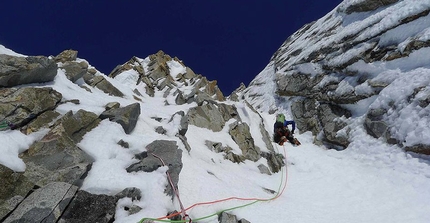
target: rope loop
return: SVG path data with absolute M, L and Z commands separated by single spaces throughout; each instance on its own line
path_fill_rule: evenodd
M 172 180 L 169 172 L 167 170 L 166 172 L 167 176 L 170 184 L 177 198 L 180 205 L 182 218 L 184 221 L 187 218 L 189 218 L 187 214 L 179 196 L 179 193 L 177 189 L 173 183 L 173 180 Z M 153 153 L 151 153 L 152 155 L 160 160 L 163 165 L 163 166 L 167 166 L 166 165 L 162 158 Z M 191 218 L 190 221 L 191 223 Z

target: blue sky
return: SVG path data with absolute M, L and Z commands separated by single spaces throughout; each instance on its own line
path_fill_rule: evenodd
M 287 38 L 305 24 L 319 19 L 339 4 L 342 0 L 311 0 L 291 1 L 287 0 L 257 1 L 253 0 L 243 1 L 193 1 L 189 0 L 177 1 L 87 1 L 80 0 L 72 1 L 17 1 L 2 2 L 2 12 L 0 16 L 0 44 L 17 52 L 28 55 L 56 55 L 67 48 L 79 51 L 78 57 L 85 59 L 103 73 L 109 74 L 111 70 L 135 56 L 143 58 L 160 50 L 172 56 L 176 56 L 197 73 L 207 76 L 209 80 L 218 80 L 218 85 L 226 96 L 243 82 L 247 85 L 266 65 L 272 55 Z

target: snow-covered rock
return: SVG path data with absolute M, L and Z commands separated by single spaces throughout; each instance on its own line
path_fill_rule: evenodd
M 303 27 L 287 39 L 273 56 L 266 68 L 251 82 L 244 95 L 251 103 L 261 111 L 268 111 L 280 107 L 292 113 L 301 131 L 310 131 L 321 140 L 346 147 L 353 138 L 348 130 L 358 123 L 367 130 L 368 134 L 398 145 L 406 150 L 430 154 L 430 142 L 425 135 L 430 132 L 430 111 L 428 106 L 430 74 L 430 1 L 398 0 L 371 1 L 363 0 L 349 0 L 343 2 L 324 17 Z M 334 118 L 330 118 L 330 122 L 325 122 L 326 114 L 316 112 L 322 105 L 339 106 L 349 111 L 352 117 L 341 113 L 335 118 L 337 123 L 344 123 L 328 132 L 326 125 L 332 125 Z M 341 136 L 342 140 L 332 140 Z M 311 104 L 309 100 L 314 100 Z

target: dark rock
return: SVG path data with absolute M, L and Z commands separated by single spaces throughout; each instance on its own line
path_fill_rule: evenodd
M 74 113 L 70 112 L 66 113 L 61 119 L 56 122 L 56 126 L 57 125 L 61 126 L 60 129 L 65 131 L 65 133 L 76 143 L 80 142 L 85 134 L 90 131 L 97 126 L 101 121 L 96 114 L 81 109 Z
M 40 187 L 55 181 L 66 182 L 72 184 L 76 184 L 87 170 L 88 165 L 93 162 L 92 158 L 76 146 L 86 132 L 97 126 L 100 121 L 94 113 L 79 110 L 75 115 L 70 112 L 57 121 L 53 128 L 40 140 L 31 145 L 28 150 L 18 156 L 26 163 L 27 168 L 23 175 Z
M 91 194 L 85 191 L 80 190 L 65 211 L 58 223 L 74 223 L 91 222 L 106 223 L 113 222 L 115 213 L 116 205 L 118 198 L 111 196 L 101 194 L 99 195 Z
M 321 130 L 319 123 L 318 116 L 317 108 L 319 103 L 314 99 L 309 99 L 305 98 L 303 99 L 299 99 L 293 102 L 291 106 L 291 108 L 292 114 L 296 123 L 296 127 L 302 132 L 310 131 L 314 134 L 312 135 L 317 135 Z
M 156 132 L 160 134 L 164 135 L 168 132 L 161 126 L 159 126 L 155 129 L 155 133 Z
M 237 217 L 234 215 L 224 212 L 223 212 L 218 215 L 218 219 L 219 223 L 237 223 Z
M 284 161 L 284 156 L 281 154 L 276 154 L 272 152 L 268 153 L 266 152 L 264 152 L 260 155 L 266 159 L 271 172 L 274 173 L 278 173 L 285 164 Z
M 382 136 L 386 136 L 388 128 L 388 124 L 384 122 L 384 114 L 386 114 L 386 110 L 384 109 L 371 109 L 367 114 L 364 124 L 364 126 L 368 134 L 376 138 L 380 138 Z
M 239 100 L 239 95 L 241 95 L 246 88 L 246 85 L 242 82 L 241 82 L 239 87 L 232 92 L 228 98 L 229 99 L 233 101 L 234 101 L 238 102 Z
M 136 205 L 132 205 L 131 207 L 128 207 L 128 214 L 130 215 L 135 214 L 141 211 L 142 209 L 142 208 Z
M 205 144 L 210 150 L 215 152 L 218 153 L 226 151 L 226 148 L 222 146 L 222 143 L 209 141 L 210 140 L 206 140 L 205 143 Z
M 366 0 L 364 1 L 358 1 L 357 3 L 353 4 L 352 4 L 347 8 L 345 9 L 345 13 L 350 14 L 356 12 L 364 12 L 371 11 L 375 10 L 380 7 L 385 6 L 398 2 L 400 0 Z
M 5 220 L 4 223 L 15 222 L 56 222 L 78 189 L 77 187 L 67 183 L 59 182 L 53 182 L 43 187 L 38 189 L 27 197 L 19 205 Z
M 181 92 L 178 92 L 176 98 L 175 97 L 175 102 L 177 105 L 181 105 L 187 103 L 187 100 L 186 100 Z
M 117 144 L 123 147 L 124 148 L 129 148 L 129 143 L 124 141 L 124 140 L 121 139 Z
M 106 103 L 105 110 L 107 111 L 112 109 L 116 109 L 120 108 L 120 103 L 118 102 L 111 102 L 107 104 Z
M 57 73 L 57 65 L 54 60 L 42 56 L 17 57 L 4 54 L 0 54 L 0 87 L 12 87 L 25 84 L 37 83 L 41 83 L 53 81 Z
M 4 218 L 10 211 L 14 210 L 17 205 L 26 197 L 26 195 L 30 193 L 34 186 L 32 182 L 20 172 L 16 172 L 0 164 L 0 220 Z
M 183 220 L 181 214 L 177 211 L 176 210 L 174 211 L 168 212 L 167 216 L 169 216 L 175 214 L 177 215 L 174 216 L 169 218 L 169 220 L 174 221 L 179 221 Z
M 261 158 L 260 157 L 260 150 L 256 145 L 255 147 L 254 141 L 251 135 L 249 126 L 245 123 L 236 121 L 230 125 L 229 133 L 233 139 L 242 151 L 243 156 L 252 161 L 256 161 Z
M 231 148 L 229 147 L 228 146 L 225 152 L 224 159 L 229 160 L 234 163 L 241 163 L 245 161 L 247 159 L 242 155 L 240 155 L 233 153 Z
M 405 151 L 418 153 L 421 154 L 430 155 L 430 145 L 419 144 L 417 145 L 404 147 Z
M 139 160 L 143 160 L 144 158 L 148 157 L 148 152 L 144 151 L 144 152 L 137 154 L 135 154 L 135 158 Z M 135 170 L 138 171 L 140 170 Z
M 70 100 L 65 100 L 64 103 L 72 103 L 76 105 L 79 105 L 80 104 L 80 100 L 78 99 L 72 99 Z
M 220 103 L 216 105 L 209 103 L 204 105 L 198 106 L 190 109 L 187 114 L 188 119 L 188 123 L 194 125 L 198 127 L 205 128 L 209 129 L 215 132 L 221 131 L 225 125 L 226 121 L 230 120 L 232 118 L 239 120 L 238 114 L 236 108 L 233 106 Z
M 103 112 L 100 116 L 101 119 L 104 119 L 109 118 L 110 121 L 116 122 L 120 124 L 123 128 L 126 134 L 127 134 L 131 133 L 134 129 L 141 111 L 140 108 L 140 104 L 138 103 L 134 103 L 122 108 L 115 109 L 113 108 L 107 111 Z
M 345 122 L 340 120 L 341 117 L 347 118 L 351 117 L 351 113 L 347 110 L 340 107 L 340 106 L 329 104 L 321 104 L 318 108 L 318 116 L 321 123 L 323 127 L 323 130 L 327 140 L 331 143 L 342 146 L 345 148 L 349 145 L 349 141 L 348 136 L 349 131 L 348 129 L 345 131 L 346 135 L 338 134 L 338 131 L 341 130 L 347 126 Z
M 176 116 L 180 116 L 180 124 L 178 132 L 180 135 L 185 136 L 186 133 L 188 129 L 188 119 L 186 115 L 185 117 L 185 112 L 183 111 L 178 111 L 180 112 L 176 112 L 172 117 L 169 122 L 173 121 L 174 120 Z
M 75 61 L 77 58 L 78 51 L 72 50 L 66 50 L 62 52 L 54 58 L 56 62 L 60 62 L 64 63 L 70 61 Z
M 7 120 L 14 125 L 15 128 L 19 128 L 24 126 L 35 119 L 41 114 L 49 110 L 53 110 L 62 99 L 62 95 L 58 92 L 50 88 L 22 88 L 18 89 L 12 88 L 6 88 L 4 89 L 0 89 L 0 95 L 3 97 L 0 97 L 0 120 L 6 119 Z
M 260 118 L 260 122 L 259 126 L 260 132 L 262 136 L 262 140 L 264 141 L 266 147 L 269 151 L 273 151 L 274 153 L 274 148 L 272 144 L 272 139 L 269 133 L 266 129 L 264 124 L 264 120 L 263 118 L 257 110 L 255 110 L 253 106 L 246 101 L 245 100 L 246 105 L 256 114 L 258 114 Z
M 127 168 L 127 172 L 135 172 L 140 171 L 151 172 L 164 165 L 156 156 L 160 157 L 164 162 L 165 165 L 169 167 L 168 172 L 172 178 L 173 184 L 177 187 L 179 179 L 179 174 L 181 170 L 183 165 L 181 160 L 182 156 L 182 150 L 178 149 L 178 147 L 175 141 L 157 140 L 146 146 L 147 150 L 148 156 L 140 156 L 143 158 L 137 163 L 133 164 Z M 168 195 L 173 197 L 174 193 L 170 185 L 167 185 L 165 191 Z
M 264 174 L 271 175 L 271 173 L 268 167 L 262 164 L 258 165 L 258 170 L 259 168 L 260 173 Z
M 121 97 L 122 97 L 125 95 L 102 76 L 98 75 L 97 76 L 93 76 L 91 80 L 88 84 L 101 90 L 107 94 L 114 96 Z
M 278 94 L 284 96 L 306 96 L 312 94 L 310 93 L 312 89 L 320 80 L 318 79 L 312 79 L 309 75 L 301 74 L 295 74 L 290 76 L 284 75 L 286 76 L 279 77 L 277 84 L 278 88 Z
M 85 62 L 76 62 L 72 61 L 70 62 L 66 62 L 63 64 L 62 64 L 60 68 L 64 69 L 66 77 L 72 82 L 76 82 L 77 80 L 81 78 L 87 73 L 88 69 L 88 64 Z
M 184 145 L 185 149 L 189 152 L 191 151 L 191 147 L 188 142 L 186 136 L 178 134 L 176 136 L 179 138 Z
M 132 187 L 134 188 L 127 188 L 122 191 L 119 193 L 115 195 L 115 196 L 117 200 L 127 197 L 127 198 L 131 198 L 132 201 L 136 200 L 140 200 L 141 198 L 141 193 L 140 189 L 136 188 Z
M 133 200 L 141 200 L 141 191 L 136 188 L 127 188 L 122 191 L 114 196 L 104 195 L 102 194 L 98 195 L 92 194 L 82 190 L 78 191 L 78 192 L 73 200 L 64 212 L 61 218 L 58 222 L 61 223 L 96 222 L 113 222 L 116 209 L 116 205 L 119 199 L 127 197 Z M 142 208 L 134 206 L 134 212 Z
M 29 134 L 33 132 L 36 132 L 42 128 L 46 128 L 50 126 L 48 125 L 53 121 L 60 116 L 60 113 L 59 113 L 55 111 L 49 110 L 45 112 L 44 112 L 39 115 L 33 120 L 28 124 L 25 130 L 26 134 Z
M 252 223 L 248 221 L 249 220 L 243 219 L 241 219 L 237 222 L 240 223 Z

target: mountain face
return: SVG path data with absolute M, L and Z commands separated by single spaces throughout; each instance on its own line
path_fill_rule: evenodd
M 274 194 L 277 188 L 268 188 L 265 181 L 280 171 L 285 164 L 283 155 L 278 153 L 271 139 L 273 113 L 283 112 L 296 122 L 301 133 L 309 131 L 315 136 L 314 144 L 339 149 L 348 148 L 362 132 L 383 142 L 397 145 L 407 151 L 430 154 L 430 142 L 426 136 L 430 131 L 430 1 L 396 0 L 347 0 L 321 19 L 303 27 L 286 40 L 273 56 L 265 69 L 246 87 L 242 85 L 228 97 L 224 96 L 215 82 L 195 73 L 178 58 L 173 58 L 161 51 L 142 59 L 135 57 L 117 67 L 108 75 L 104 75 L 84 59 L 79 59 L 77 51 L 67 50 L 56 56 L 25 56 L 0 46 L 0 103 L 0 138 L 4 139 L 0 166 L 0 222 L 138 222 L 145 216 L 170 216 L 174 220 L 179 220 L 175 188 L 193 194 L 202 191 L 206 195 L 214 191 L 204 191 L 208 187 L 223 191 L 227 187 L 245 193 L 249 190 L 258 195 Z M 226 171 L 238 178 L 264 179 L 245 186 L 232 184 L 222 176 Z M 210 176 L 204 183 L 194 179 L 180 180 L 183 172 Z M 226 213 L 219 213 L 219 222 L 249 222 Z M 225 172 L 212 171 L 212 166 L 221 166 Z M 234 175 L 242 169 L 246 169 L 246 176 Z M 173 187 L 166 180 L 167 172 Z M 311 170 L 304 167 L 306 174 Z
M 303 27 L 287 39 L 273 56 L 265 69 L 253 80 L 248 88 L 240 94 L 259 110 L 273 112 L 281 106 L 290 111 L 301 132 L 310 131 L 314 134 L 316 143 L 324 143 L 330 147 L 340 149 L 346 148 L 354 139 L 354 134 L 357 129 L 364 129 L 367 134 L 391 144 L 396 144 L 407 151 L 430 154 L 430 141 L 423 136 L 430 132 L 430 14 L 430 1 L 386 0 L 381 1 L 365 0 L 352 0 L 343 2 L 324 17 Z
M 103 165 L 96 151 L 103 148 L 122 154 L 124 162 L 118 170 L 125 175 L 137 176 L 143 173 L 152 173 L 163 176 L 161 161 L 166 163 L 173 184 L 178 185 L 183 165 L 182 161 L 183 153 L 195 150 L 205 150 L 223 155 L 223 162 L 240 163 L 251 161 L 262 174 L 278 173 L 284 164 L 283 157 L 275 152 L 268 129 L 259 113 L 244 101 L 227 101 L 218 87 L 216 81 L 209 81 L 206 77 L 196 74 L 177 58 L 173 58 L 161 51 L 144 59 L 134 57 L 124 64 L 117 67 L 107 76 L 103 75 L 86 61 L 77 57 L 78 51 L 67 50 L 54 57 L 19 55 L 8 49 L 5 54 L 0 54 L 0 106 L 1 134 L 9 140 L 18 137 L 24 143 L 17 146 L 17 151 L 11 152 L 16 145 L 11 143 L 0 160 L 0 219 L 5 222 L 25 221 L 38 222 L 113 222 L 117 203 L 121 199 L 140 200 L 148 191 L 134 187 L 106 189 L 99 182 L 89 183 L 88 175 L 97 176 L 92 171 Z M 160 189 L 173 200 L 176 194 L 171 186 L 163 185 Z M 143 209 L 138 206 L 126 206 L 129 216 Z M 104 136 L 112 122 L 116 127 L 110 130 L 119 132 Z M 199 135 L 201 131 L 209 132 L 203 138 Z M 251 119 L 259 125 L 249 125 Z M 196 138 L 200 138 L 204 142 L 196 143 Z M 98 129 L 105 134 L 97 134 Z M 115 161 L 110 158 L 106 162 Z

